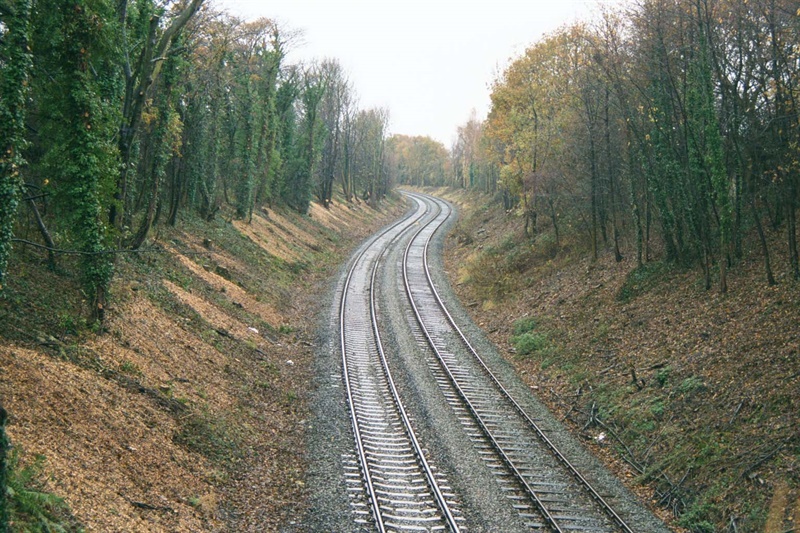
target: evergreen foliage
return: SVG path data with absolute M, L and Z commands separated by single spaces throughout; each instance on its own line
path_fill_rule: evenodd
M 3 16 L 3 24 L 0 30 L 0 292 L 4 283 L 14 224 L 22 183 L 21 168 L 24 163 L 22 152 L 26 145 L 24 129 L 29 74 L 31 66 L 31 57 L 29 43 L 31 0 L 5 0 L 0 5 L 0 12 Z
M 4 144 L 0 167 L 0 288 L 6 271 L 15 225 L 27 235 L 38 232 L 54 267 L 53 254 L 65 249 L 78 260 L 60 262 L 60 272 L 75 272 L 93 319 L 102 320 L 118 252 L 142 248 L 158 224 L 178 224 L 182 212 L 194 212 L 209 221 L 226 208 L 248 223 L 259 207 L 281 202 L 302 213 L 308 212 L 312 195 L 326 184 L 326 194 L 317 197 L 324 206 L 330 205 L 333 180 L 341 180 L 344 189 L 360 188 L 365 199 L 387 189 L 376 181 L 388 179 L 382 171 L 383 152 L 373 150 L 381 162 L 357 156 L 358 149 L 383 145 L 387 127 L 374 128 L 369 121 L 357 121 L 354 91 L 335 62 L 290 66 L 285 59 L 292 36 L 268 18 L 246 22 L 201 6 L 204 0 L 169 5 L 151 0 L 36 0 L 34 10 L 29 0 L 2 0 L 0 132 Z M 31 218 L 17 213 L 22 187 L 34 192 L 26 199 L 37 225 L 27 228 Z M 323 151 L 332 135 L 342 136 L 345 123 L 352 143 L 339 143 Z M 327 89 L 335 84 L 337 97 Z

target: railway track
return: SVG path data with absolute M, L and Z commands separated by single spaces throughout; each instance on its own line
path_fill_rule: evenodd
M 443 477 L 436 474 L 417 439 L 394 384 L 384 352 L 377 323 L 375 299 L 375 277 L 381 258 L 393 243 L 417 223 L 431 216 L 431 205 L 415 199 L 417 209 L 413 214 L 383 231 L 358 253 L 346 279 L 340 306 L 341 351 L 343 359 L 343 376 L 355 442 L 357 461 L 367 509 L 360 510 L 362 523 L 371 520 L 378 532 L 399 531 L 460 531 L 457 505 Z
M 409 241 L 403 259 L 403 279 L 409 303 L 416 321 L 412 327 L 419 344 L 424 346 L 430 355 L 429 366 L 449 404 L 456 412 L 468 436 L 498 480 L 499 485 L 530 529 L 536 531 L 579 531 L 632 533 L 632 529 L 614 509 L 556 447 L 536 420 L 529 416 L 490 369 L 459 328 L 437 292 L 431 277 L 427 259 L 429 245 L 434 234 L 450 216 L 451 207 L 442 200 L 420 195 L 411 195 L 416 201 L 427 203 L 437 214 L 431 221 L 421 227 Z
M 465 511 L 445 475 L 434 467 L 415 431 L 389 367 L 405 368 L 392 353 L 386 353 L 382 342 L 376 281 L 379 268 L 392 262 L 383 260 L 392 251 L 402 275 L 398 279 L 400 309 L 405 309 L 410 331 L 420 349 L 409 352 L 424 359 L 433 377 L 431 392 L 438 388 L 445 400 L 443 407 L 453 413 L 463 430 L 463 449 L 472 448 L 497 483 L 496 487 L 522 522 L 513 529 L 524 527 L 531 531 L 629 533 L 634 531 L 615 509 L 619 495 L 602 494 L 579 472 L 585 465 L 574 466 L 548 435 L 549 427 L 528 414 L 477 352 L 457 324 L 436 289 L 428 264 L 428 252 L 432 237 L 451 215 L 451 207 L 444 201 L 424 195 L 408 194 L 416 206 L 413 212 L 375 237 L 359 251 L 346 276 L 339 309 L 340 343 L 345 391 L 356 452 L 344 458 L 351 504 L 357 516 L 355 521 L 366 529 L 380 531 L 466 531 Z

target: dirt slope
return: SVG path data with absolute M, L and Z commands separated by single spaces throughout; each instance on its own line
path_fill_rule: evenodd
M 301 513 L 305 503 L 303 423 L 308 414 L 307 400 L 317 288 L 328 279 L 353 245 L 406 207 L 396 198 L 379 213 L 362 204 L 354 207 L 336 203 L 329 211 L 314 205 L 309 217 L 274 211 L 257 213 L 252 223 L 218 220 L 210 225 L 187 217 L 176 230 L 161 230 L 154 245 L 156 251 L 120 259 L 104 331 L 96 335 L 78 318 L 82 305 L 69 274 L 71 266 L 65 259 L 58 274 L 47 271 L 37 253 L 21 250 L 12 263 L 11 281 L 0 303 L 0 399 L 10 415 L 8 433 L 24 465 L 43 455 L 42 488 L 65 498 L 77 523 L 89 531 L 276 531 Z
M 632 258 L 616 264 L 611 253 L 593 263 L 587 253 L 569 253 L 579 245 L 568 240 L 557 254 L 548 234 L 532 245 L 521 238 L 521 222 L 484 196 L 442 191 L 461 208 L 461 222 L 448 240 L 447 261 L 450 278 L 465 304 L 543 400 L 592 444 L 594 450 L 677 527 L 700 532 L 725 531 L 782 533 L 800 528 L 800 285 L 786 274 L 780 277 L 777 287 L 766 287 L 755 247 L 731 270 L 728 295 L 703 290 L 699 274 L 655 262 L 638 271 Z M 775 271 L 788 272 L 787 265 L 778 264 Z M 776 250 L 783 236 L 774 234 Z

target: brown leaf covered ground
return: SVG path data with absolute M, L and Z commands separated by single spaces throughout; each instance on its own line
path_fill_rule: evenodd
M 800 525 L 800 285 L 787 274 L 788 266 L 778 257 L 783 235 L 773 235 L 773 263 L 779 279 L 777 287 L 766 286 L 758 249 L 747 247 L 743 260 L 730 271 L 728 294 L 703 290 L 699 272 L 654 263 L 645 270 L 633 272 L 635 257 L 616 264 L 612 253 L 605 253 L 594 263 L 587 252 L 570 254 L 571 242 L 555 255 L 545 240 L 531 246 L 521 239 L 521 221 L 483 196 L 451 193 L 447 196 L 462 208 L 462 219 L 447 241 L 446 259 L 451 280 L 465 305 L 544 401 L 572 426 L 598 455 L 677 528 L 684 526 L 695 531 L 795 531 Z M 514 322 L 531 317 L 543 346 L 528 356 L 517 355 L 512 340 Z
M 82 307 L 65 261 L 59 274 L 47 271 L 37 253 L 22 250 L 15 258 L 0 317 L 0 401 L 10 414 L 9 436 L 25 465 L 43 455 L 43 488 L 65 498 L 76 521 L 88 531 L 276 531 L 303 513 L 305 502 L 304 420 L 308 417 L 307 399 L 311 382 L 314 316 L 329 277 L 355 244 L 405 208 L 395 199 L 381 213 L 362 205 L 335 204 L 329 211 L 314 205 L 309 217 L 274 211 L 258 213 L 251 224 L 219 220 L 211 225 L 187 220 L 178 231 L 161 230 L 154 245 L 163 251 L 120 260 L 103 333 L 93 334 L 78 317 Z

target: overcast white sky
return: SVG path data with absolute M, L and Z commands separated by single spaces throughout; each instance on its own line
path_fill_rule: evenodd
M 450 148 L 457 126 L 467 121 L 473 108 L 481 119 L 489 110 L 489 87 L 496 74 L 529 45 L 560 26 L 576 20 L 589 20 L 597 10 L 598 0 L 484 0 L 480 2 L 453 0 L 215 0 L 230 13 L 248 19 L 267 17 L 279 22 L 283 27 L 303 31 L 303 37 L 288 58 L 293 61 L 326 57 L 337 58 L 349 74 L 360 97 L 360 107 L 387 107 L 391 114 L 391 133 L 432 136 Z

